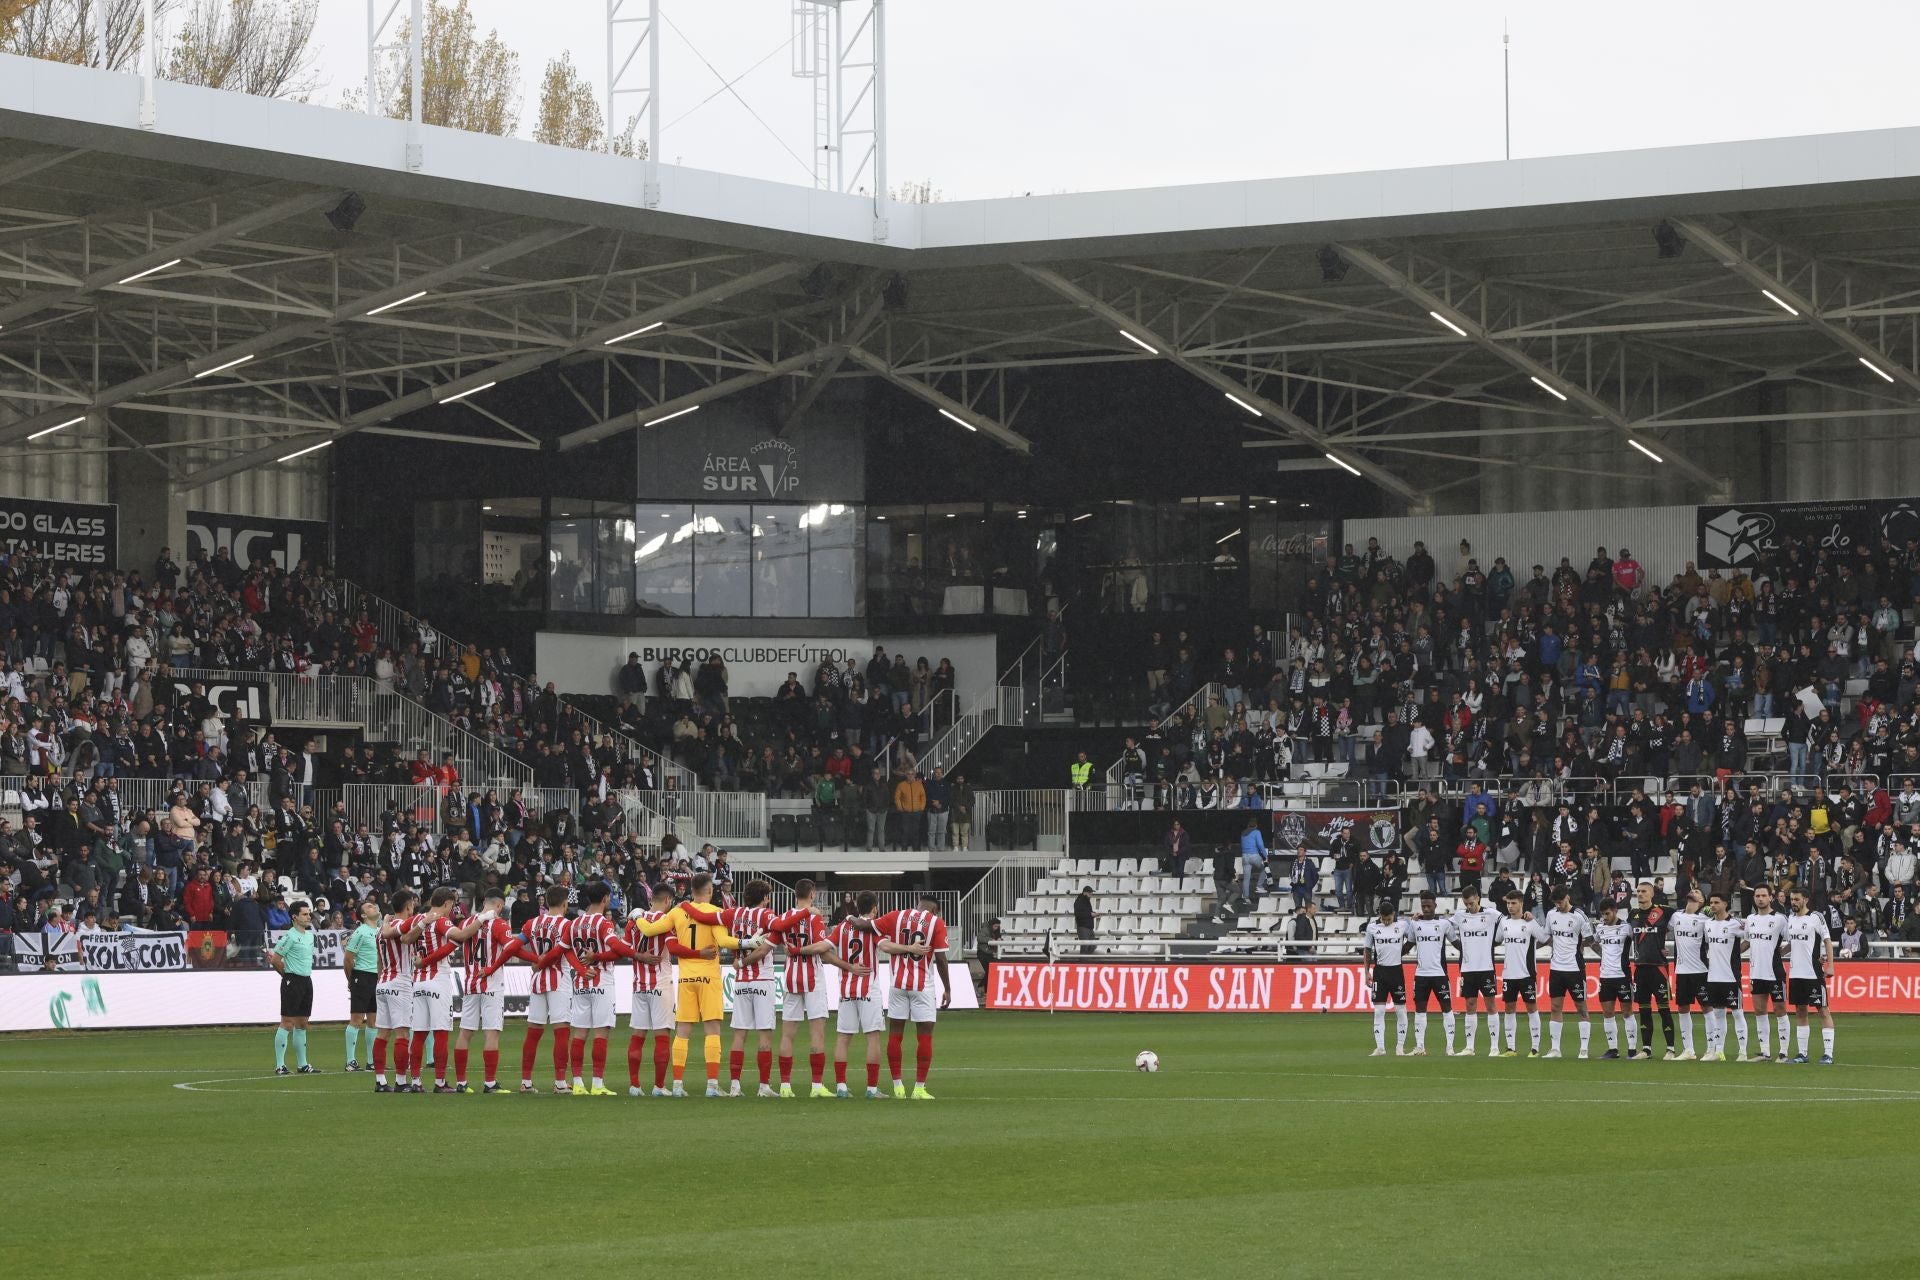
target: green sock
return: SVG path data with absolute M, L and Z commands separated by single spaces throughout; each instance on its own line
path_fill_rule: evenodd
M 296 1055 L 298 1067 L 303 1068 L 308 1067 L 307 1046 L 308 1034 L 305 1028 L 292 1030 L 292 1040 Z
M 289 1040 L 289 1031 L 285 1028 L 278 1028 L 275 1033 L 274 1040 L 275 1064 L 276 1070 L 285 1066 L 285 1056 Z
M 345 1030 L 346 1052 L 346 1062 L 350 1064 L 356 1062 L 356 1055 L 358 1043 L 359 1028 L 349 1023 Z

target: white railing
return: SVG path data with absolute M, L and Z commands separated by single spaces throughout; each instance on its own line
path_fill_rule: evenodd
M 655 791 L 621 791 L 623 801 L 627 798 L 659 815 L 685 843 L 709 841 L 722 846 L 731 842 L 764 840 L 767 836 L 768 804 L 766 794 L 756 791 L 727 792 L 666 789 Z
M 265 682 L 271 687 L 273 722 L 345 723 L 363 726 L 370 741 L 396 742 L 408 756 L 423 749 L 437 766 L 443 753 L 451 752 L 461 773 L 461 785 L 472 788 L 531 786 L 532 770 L 525 762 L 461 729 L 423 705 L 370 677 L 342 675 L 299 675 L 269 672 L 229 672 L 174 668 L 172 676 L 181 681 L 215 683 L 234 675 Z
M 405 820 L 427 828 L 437 835 L 445 833 L 442 815 L 449 791 L 430 785 L 349 784 L 341 789 L 348 814 L 355 825 L 365 822 L 376 835 L 391 804 Z M 580 807 L 579 793 L 574 789 L 517 787 L 496 793 L 503 807 L 516 791 L 527 808 L 530 821 L 537 823 L 542 814 L 563 809 L 578 815 Z M 463 785 L 459 792 L 463 805 L 467 794 L 476 790 L 483 792 L 487 789 Z
M 364 610 L 374 624 L 381 643 L 391 647 L 397 657 L 408 644 L 419 642 L 424 656 L 460 659 L 478 655 L 475 647 L 456 640 L 394 604 L 346 579 L 339 579 L 348 619 Z M 698 789 L 698 776 L 661 753 L 594 718 L 563 698 L 566 710 L 592 744 L 604 735 L 612 741 L 620 758 L 643 761 L 653 769 L 656 782 L 665 787 L 670 780 L 683 790 Z M 514 677 L 524 705 L 540 692 L 532 681 Z
M 1007 856 L 993 865 L 961 898 L 955 916 L 947 917 L 961 927 L 954 932 L 964 935 L 971 954 L 971 944 L 985 932 L 991 919 L 1012 915 L 1015 904 L 1022 898 L 1033 894 L 1040 880 L 1051 874 L 1059 861 L 1058 857 L 1024 853 Z
M 918 769 L 924 774 L 937 767 L 951 774 L 953 767 L 993 728 L 1000 725 L 1018 727 L 1038 723 L 1052 702 L 1063 707 L 1067 656 L 1064 651 L 1050 664 L 1044 665 L 1040 647 L 1044 637 L 1036 637 L 1007 670 L 998 677 L 994 691 L 977 700 L 969 710 L 954 717 L 951 727 L 924 747 L 918 759 Z M 896 757 L 891 746 L 888 753 L 889 767 Z
M 1057 851 L 1066 849 L 1069 813 L 1077 809 L 1105 807 L 1087 802 L 1097 798 L 1096 792 L 1081 792 L 1068 788 L 976 791 L 974 797 L 973 839 L 982 849 L 990 849 L 989 823 L 992 818 L 1003 815 L 1015 818 L 1032 817 L 1035 825 L 1035 844 L 1015 847 Z

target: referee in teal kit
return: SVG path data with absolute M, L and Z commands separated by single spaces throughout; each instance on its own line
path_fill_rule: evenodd
M 313 1003 L 312 967 L 315 941 L 312 925 L 312 908 L 308 902 L 297 901 L 292 904 L 291 927 L 282 935 L 269 954 L 269 961 L 280 974 L 280 1025 L 274 1038 L 276 1075 L 291 1075 L 284 1062 L 290 1039 L 295 1050 L 298 1074 L 318 1074 L 318 1069 L 309 1064 L 307 1056 L 308 1023 Z

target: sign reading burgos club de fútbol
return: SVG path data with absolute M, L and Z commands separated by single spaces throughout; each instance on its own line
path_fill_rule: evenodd
M 117 549 L 117 507 L 113 505 L 0 497 L 0 547 L 10 551 L 29 551 L 40 557 L 85 565 L 109 565 L 115 560 Z

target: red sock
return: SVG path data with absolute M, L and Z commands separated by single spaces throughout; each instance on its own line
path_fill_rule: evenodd
M 933 1037 L 931 1033 L 921 1032 L 917 1037 L 916 1084 L 925 1085 L 933 1055 Z
M 492 1085 L 496 1083 L 500 1054 L 498 1049 L 483 1049 L 483 1063 L 486 1085 Z
M 782 1085 L 789 1085 L 792 1070 L 793 1058 L 788 1055 L 780 1055 L 779 1060 L 779 1078 Z
M 645 1055 L 645 1033 L 635 1033 L 630 1038 L 627 1055 L 630 1083 L 633 1088 L 639 1088 L 641 1083 L 641 1071 Z
M 665 1088 L 671 1065 L 671 1033 L 662 1031 L 656 1035 L 653 1058 L 655 1073 L 655 1088 Z
M 584 1064 L 587 1045 L 587 1037 L 589 1033 L 572 1036 L 570 1047 L 571 1075 L 575 1078 L 579 1078 Z
M 842 1086 L 846 1085 L 847 1064 L 841 1060 L 836 1060 L 834 1066 L 836 1086 Z
M 449 1032 L 436 1030 L 432 1034 L 433 1040 L 435 1080 L 437 1084 L 445 1084 L 449 1053 Z
M 462 1047 L 454 1050 L 455 1069 L 455 1078 L 457 1082 L 464 1083 L 467 1079 L 470 1050 Z
M 887 1040 L 887 1061 L 891 1074 L 891 1078 L 897 1081 L 901 1078 L 902 1060 L 902 1035 L 898 1033 L 890 1033 Z
M 773 1055 L 770 1049 L 757 1050 L 756 1058 L 760 1082 L 763 1086 L 771 1083 L 773 1062 Z
M 416 1078 L 424 1065 L 426 1048 L 429 1033 L 425 1031 L 420 1031 L 413 1034 L 411 1043 L 410 1056 L 410 1063 Z
M 596 1037 L 593 1041 L 591 1053 L 593 1074 L 591 1078 L 596 1081 L 604 1079 L 608 1050 L 608 1039 Z
M 377 1038 L 372 1045 L 372 1062 L 373 1070 L 377 1073 L 385 1073 L 386 1061 L 387 1042 Z
M 522 1081 L 532 1081 L 538 1049 L 545 1029 L 541 1024 L 529 1024 L 526 1031 L 526 1038 L 523 1045 L 522 1060 Z
M 410 1038 L 405 1035 L 399 1035 L 394 1040 L 393 1045 L 396 1079 L 401 1080 L 408 1079 L 410 1051 Z
M 565 1083 L 569 1064 L 571 1027 L 565 1024 L 554 1026 L 553 1066 L 556 1083 Z
M 729 1079 L 737 1083 L 741 1076 L 744 1064 L 744 1050 L 732 1050 L 729 1055 Z
M 870 1061 L 866 1063 L 867 1084 L 868 1088 L 877 1088 L 879 1083 L 880 1063 L 876 1061 Z
M 817 1086 L 822 1083 L 825 1060 L 825 1052 L 814 1052 L 809 1054 L 809 1064 L 812 1084 Z

